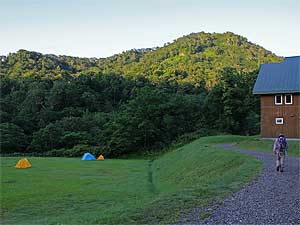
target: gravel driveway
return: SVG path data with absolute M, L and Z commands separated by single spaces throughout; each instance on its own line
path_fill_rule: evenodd
M 225 199 L 219 202 L 215 202 L 209 209 L 195 209 L 190 215 L 193 221 L 194 222 L 182 222 L 185 224 L 249 224 L 263 225 L 272 224 L 300 224 L 300 171 L 299 167 L 300 161 L 300 157 L 286 157 L 284 172 L 280 173 L 275 170 L 275 157 L 273 154 L 260 152 L 254 152 L 234 147 L 231 145 L 221 145 L 221 147 L 231 150 L 243 152 L 254 156 L 263 161 L 263 168 L 258 177 L 251 183 L 240 191 Z M 212 215 L 203 221 L 199 216 L 200 212 L 208 212 Z

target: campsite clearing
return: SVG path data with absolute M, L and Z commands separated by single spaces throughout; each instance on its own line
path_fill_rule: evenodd
M 214 145 L 221 143 L 230 143 L 244 140 L 246 137 L 232 136 L 218 136 L 201 138 L 174 151 L 167 153 L 156 160 L 143 160 L 107 159 L 103 161 L 83 161 L 78 158 L 29 158 L 33 168 L 26 170 L 18 170 L 14 168 L 18 158 L 1 158 L 1 201 L 2 205 L 1 220 L 4 224 L 85 224 L 123 223 L 127 224 L 180 222 L 182 215 L 195 207 L 201 207 L 214 200 L 225 196 L 237 190 L 255 176 L 261 168 L 261 163 L 254 158 L 238 152 L 226 151 Z

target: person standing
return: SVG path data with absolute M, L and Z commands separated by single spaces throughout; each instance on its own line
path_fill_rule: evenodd
M 285 156 L 286 156 L 288 148 L 288 144 L 286 139 L 284 135 L 282 134 L 280 134 L 276 140 L 275 140 L 273 148 L 273 151 L 276 156 L 276 170 L 282 172 L 283 172 Z

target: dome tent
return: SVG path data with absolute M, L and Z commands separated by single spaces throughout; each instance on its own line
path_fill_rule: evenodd
M 96 159 L 99 160 L 104 160 L 104 157 L 105 156 L 101 155 Z
M 96 160 L 96 158 L 90 153 L 85 153 L 82 158 L 81 160 Z
M 20 169 L 31 168 L 31 165 L 28 159 L 27 158 L 24 158 L 20 159 L 17 163 L 15 167 L 16 168 Z

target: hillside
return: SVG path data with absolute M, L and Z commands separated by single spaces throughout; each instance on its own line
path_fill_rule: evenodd
M 235 68 L 242 73 L 247 73 L 258 69 L 261 63 L 280 61 L 280 58 L 263 48 L 250 42 L 244 37 L 228 32 L 223 34 L 215 33 L 195 33 L 179 38 L 171 43 L 165 44 L 165 47 L 150 49 L 147 51 L 131 50 L 108 58 L 102 61 L 98 61 L 97 65 L 101 68 L 103 73 L 113 73 L 124 74 L 128 76 L 143 75 L 155 82 L 167 81 L 183 83 L 188 83 L 196 85 L 203 80 L 209 88 L 216 83 L 217 76 L 224 68 L 229 67 Z
M 134 49 L 106 58 L 82 58 L 66 56 L 44 55 L 40 53 L 23 50 L 11 54 L 7 57 L 1 56 L 0 73 L 12 77 L 23 77 L 34 76 L 56 78 L 66 75 L 91 74 L 116 74 L 131 78 L 139 76 L 145 77 L 155 83 L 168 82 L 183 84 L 187 83 L 198 86 L 201 81 L 205 83 L 207 87 L 212 87 L 217 81 L 217 77 L 224 68 L 228 67 L 232 67 L 236 69 L 241 73 L 246 73 L 257 70 L 261 63 L 280 61 L 281 59 L 266 49 L 250 42 L 244 37 L 229 32 L 221 34 L 219 33 L 193 33 L 166 44 L 162 47 L 143 49 Z
M 282 59 L 263 48 L 247 41 L 247 39 L 232 33 L 212 34 L 201 32 L 180 38 L 159 48 L 132 50 L 103 59 L 48 55 L 22 50 L 0 58 L 0 86 L 1 90 L 0 113 L 1 153 L 21 152 L 73 157 L 80 155 L 88 149 L 96 153 L 104 153 L 111 156 L 118 156 L 129 153 L 142 153 L 146 151 L 155 151 L 164 148 L 181 136 L 197 131 L 200 136 L 222 132 L 234 134 L 258 134 L 260 125 L 259 99 L 251 93 L 260 63 L 278 61 Z

